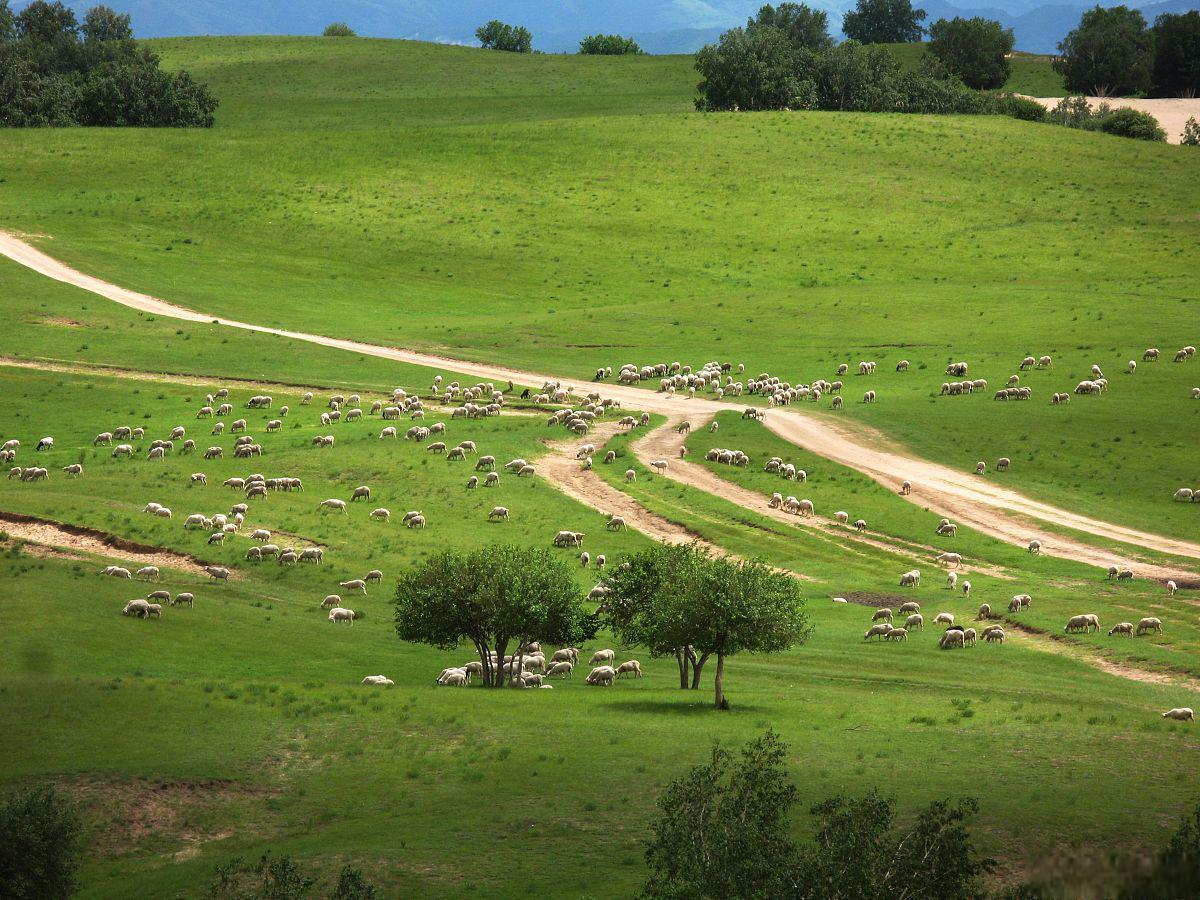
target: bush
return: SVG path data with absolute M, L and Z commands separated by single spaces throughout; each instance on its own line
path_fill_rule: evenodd
M 1144 140 L 1163 142 L 1167 139 L 1165 132 L 1154 117 L 1145 112 L 1126 107 L 1113 110 L 1108 115 L 1098 118 L 1098 129 L 1109 134 Z
M 728 110 L 736 108 L 751 110 L 783 109 L 795 105 L 800 95 L 800 78 L 796 73 L 796 51 L 782 31 L 771 27 L 749 29 L 735 28 L 722 34 L 719 44 L 705 46 L 696 54 L 695 68 L 703 75 L 698 87 L 700 95 L 696 102 L 697 108 L 704 110 Z
M 327 25 L 323 32 L 323 37 L 357 37 L 356 32 L 347 24 L 343 22 L 336 22 Z
M 643 53 L 639 45 L 631 38 L 627 38 L 617 35 L 596 34 L 587 37 L 581 41 L 578 52 L 583 55 L 637 55 Z
M 519 26 L 513 26 L 497 20 L 492 20 L 476 29 L 476 37 L 483 48 L 509 52 L 524 53 L 531 53 L 531 34 L 526 28 Z
M 75 874 L 79 866 L 81 823 L 72 805 L 50 786 L 19 794 L 10 798 L 0 809 L 0 897 L 16 900 L 47 900 L 70 897 L 76 889 Z
M 951 20 L 940 19 L 930 27 L 930 41 L 927 52 L 942 63 L 948 73 L 961 79 L 967 86 L 978 89 L 999 88 L 1005 84 L 1011 73 L 1011 65 L 1007 56 L 1012 50 L 1014 43 L 1013 31 L 1002 27 L 999 22 L 978 17 L 967 19 L 957 17 Z
M 1058 46 L 1060 55 L 1053 63 L 1054 70 L 1063 75 L 1067 90 L 1071 92 L 1104 96 L 1124 95 L 1144 92 L 1149 88 L 1154 57 L 1154 37 L 1148 30 L 1141 12 L 1118 6 L 1107 9 L 1098 6 L 1083 13 L 1079 26 L 1068 34 Z
M 1200 805 L 1187 815 L 1167 845 L 1162 849 L 1146 871 L 1132 879 L 1120 894 L 1121 900 L 1173 900 L 1179 898 L 1200 896 Z
M 1047 115 L 1047 122 L 1071 128 L 1084 129 L 1094 128 L 1094 114 L 1088 102 L 1086 97 L 1076 95 L 1063 98 Z
M 1030 98 L 1011 94 L 1007 94 L 995 97 L 996 109 L 1000 113 L 1023 121 L 1046 122 L 1048 114 L 1047 109 L 1039 102 Z
M 1200 146 L 1200 126 L 1195 117 L 1190 117 L 1185 124 L 1184 130 L 1181 134 L 1181 145 L 1188 146 Z

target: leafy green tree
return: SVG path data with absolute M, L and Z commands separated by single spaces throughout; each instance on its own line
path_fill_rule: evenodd
M 768 27 L 750 29 L 736 28 L 723 33 L 718 44 L 704 46 L 696 55 L 695 67 L 703 77 L 698 86 L 697 108 L 703 110 L 764 110 L 803 106 L 803 88 L 796 74 L 796 49 L 779 29 Z
M 925 10 L 913 9 L 910 0 L 858 0 L 855 10 L 845 13 L 841 29 L 847 38 L 865 44 L 894 43 L 909 43 L 919 41 L 925 32 L 920 23 L 926 18 Z
M 824 10 L 815 10 L 802 3 L 784 2 L 777 6 L 765 5 L 760 8 L 756 16 L 748 20 L 747 30 L 766 27 L 776 28 L 784 34 L 794 48 L 822 49 L 832 45 L 832 39 L 828 33 L 828 16 Z
M 1011 64 L 1008 57 L 1014 45 L 1014 31 L 1005 28 L 997 21 L 976 17 L 968 19 L 957 17 L 951 20 L 941 19 L 931 25 L 928 52 L 942 64 L 948 73 L 959 78 L 970 87 L 977 89 L 994 89 L 1003 86 L 1011 74 Z
M 1154 57 L 1154 35 L 1147 29 L 1145 20 L 1140 11 L 1122 6 L 1107 8 L 1097 6 L 1082 13 L 1079 26 L 1068 34 L 1058 46 L 1059 55 L 1053 62 L 1054 70 L 1063 75 L 1067 91 L 1102 96 L 1116 96 L 1144 92 L 1150 87 Z
M 356 33 L 347 23 L 341 22 L 335 22 L 326 26 L 323 32 L 323 37 L 357 37 Z
M 580 43 L 578 53 L 584 55 L 638 55 L 644 53 L 634 39 L 612 34 L 594 34 L 583 39 Z
M 395 625 L 399 638 L 451 650 L 467 639 L 474 645 L 484 669 L 484 684 L 496 687 L 506 686 L 501 664 L 493 665 L 492 653 L 502 661 L 511 642 L 519 646 L 531 640 L 566 643 L 576 638 L 583 610 L 582 599 L 570 568 L 558 557 L 544 549 L 507 545 L 491 545 L 470 552 L 446 551 L 401 574 L 395 596 Z
M 1173 900 L 1200 896 L 1200 804 L 1181 821 L 1180 825 L 1168 843 L 1159 853 L 1147 871 L 1131 879 L 1121 892 L 1121 900 Z
M 525 27 L 509 25 L 498 20 L 492 20 L 476 29 L 476 36 L 483 48 L 518 53 L 531 53 L 531 33 Z
M 693 668 L 693 686 L 697 686 L 705 661 L 715 656 L 714 703 L 717 708 L 728 709 L 724 688 L 725 660 L 740 652 L 779 652 L 804 642 L 810 633 L 803 598 L 796 580 L 756 560 L 746 561 L 710 556 L 702 547 L 691 545 L 684 547 L 658 547 L 630 559 L 630 567 L 605 582 L 610 591 L 606 598 L 607 620 L 614 632 L 625 642 L 645 644 L 654 654 L 674 653 L 680 664 L 681 686 L 686 678 L 686 668 L 679 654 L 686 654 Z
M 134 37 L 131 22 L 131 16 L 127 14 L 119 14 L 109 7 L 100 5 L 90 8 L 85 15 L 81 30 L 85 41 L 99 43 L 132 41 Z
M 789 814 L 799 795 L 785 768 L 786 746 L 771 731 L 747 744 L 737 756 L 720 746 L 714 746 L 708 763 L 694 768 L 683 777 L 669 784 L 658 801 L 660 815 L 651 827 L 653 838 L 645 857 L 652 873 L 642 892 L 648 898 L 741 898 L 786 896 L 789 863 L 797 851 L 790 837 Z
M 70 897 L 77 887 L 75 876 L 79 866 L 82 825 L 73 805 L 50 786 L 17 794 L 0 806 L 0 896 L 12 900 L 53 900 Z
M 73 11 L 56 1 L 36 0 L 16 16 L 16 30 L 20 52 L 35 73 L 45 76 L 67 73 L 78 68 L 78 25 Z
M 0 46 L 16 39 L 16 18 L 12 11 L 8 0 L 0 0 Z
M 1152 80 L 1155 93 L 1162 96 L 1196 97 L 1200 92 L 1200 11 L 1192 10 L 1184 14 L 1163 14 L 1158 16 L 1152 29 L 1155 47 Z

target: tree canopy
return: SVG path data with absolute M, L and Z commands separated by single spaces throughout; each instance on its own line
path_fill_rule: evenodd
M 644 53 L 634 39 L 614 34 L 594 34 L 583 39 L 580 43 L 578 53 L 584 55 L 636 55 Z
M 134 40 L 130 18 L 101 5 L 87 11 L 81 25 L 72 10 L 59 2 L 36 0 L 14 17 L 7 0 L 0 0 L 0 126 L 211 126 L 217 103 L 204 85 L 196 84 L 186 72 L 168 73 L 161 70 L 157 56 Z
M 951 20 L 941 19 L 931 25 L 928 52 L 944 66 L 948 73 L 959 78 L 970 87 L 977 89 L 993 89 L 1002 87 L 1011 75 L 1010 54 L 1014 45 L 1013 29 L 1005 29 L 998 21 L 975 17 L 968 19 L 957 17 Z
M 842 30 L 847 38 L 865 44 L 892 43 L 909 43 L 919 41 L 925 32 L 920 23 L 926 18 L 925 10 L 913 9 L 910 0 L 858 0 L 855 9 L 846 13 L 843 19 Z
M 46 898 L 66 898 L 73 895 L 77 886 L 75 876 L 80 862 L 82 823 L 70 802 L 50 786 L 15 794 L 0 806 L 0 896 L 14 900 L 42 900 Z
M 760 8 L 756 16 L 751 18 L 747 24 L 747 29 L 752 30 L 756 28 L 774 28 L 782 32 L 792 46 L 797 48 L 822 49 L 832 45 L 832 39 L 828 33 L 828 17 L 826 11 L 813 9 L 804 4 L 784 2 L 777 6 L 765 5 Z
M 326 26 L 323 32 L 323 36 L 328 37 L 353 37 L 357 36 L 355 31 L 345 22 L 335 22 Z
M 531 33 L 524 27 L 511 25 L 498 20 L 492 20 L 476 29 L 475 35 L 480 42 L 482 48 L 509 52 L 524 53 L 532 52 L 532 44 Z
M 1063 75 L 1067 91 L 1101 96 L 1114 96 L 1145 92 L 1150 87 L 1154 60 L 1154 35 L 1146 28 L 1146 22 L 1140 11 L 1122 6 L 1107 8 L 1097 6 L 1082 13 L 1079 26 L 1068 34 L 1058 46 L 1060 55 L 1053 63 L 1054 70 Z
M 505 686 L 502 662 L 510 644 L 520 645 L 535 640 L 567 644 L 577 636 L 583 610 L 581 594 L 569 567 L 546 549 L 507 545 L 491 545 L 469 552 L 451 550 L 433 556 L 401 574 L 395 594 L 395 626 L 399 638 L 451 650 L 465 640 L 473 644 L 483 666 L 485 685 Z
M 1192 10 L 1183 14 L 1163 14 L 1158 16 L 1152 29 L 1155 50 L 1152 80 L 1154 93 L 1160 96 L 1194 97 L 1200 95 L 1200 11 Z

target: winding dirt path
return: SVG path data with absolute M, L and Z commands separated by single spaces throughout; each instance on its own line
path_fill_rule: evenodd
M 1129 566 L 1139 574 L 1160 578 L 1193 576 L 1187 569 L 1149 566 L 1122 548 L 1100 548 L 1038 528 L 1033 520 L 1040 520 L 1125 544 L 1200 561 L 1200 544 L 1157 535 L 1079 515 L 1030 498 L 980 477 L 912 456 L 877 432 L 805 414 L 794 408 L 770 409 L 765 425 L 779 436 L 818 455 L 857 470 L 893 489 L 904 479 L 914 483 L 914 493 L 908 498 L 991 536 L 1023 547 L 1032 539 L 1040 540 L 1046 553 L 1065 556 L 1100 567 Z M 199 323 L 214 323 L 426 367 L 438 368 L 470 377 L 536 385 L 552 379 L 571 385 L 575 379 L 564 379 L 396 348 L 257 325 L 200 313 L 104 281 L 71 268 L 10 233 L 0 232 L 0 254 L 49 278 L 75 286 L 131 308 L 161 316 Z M 740 408 L 735 403 L 655 393 L 648 390 L 616 384 L 604 384 L 604 393 L 631 408 L 697 419 L 708 418 L 721 411 Z M 729 497 L 728 485 L 721 481 L 719 493 Z

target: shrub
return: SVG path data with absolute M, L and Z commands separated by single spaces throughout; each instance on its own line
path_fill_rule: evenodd
M 1188 146 L 1200 146 L 1200 126 L 1195 117 L 1190 117 L 1186 123 L 1183 131 L 1181 134 L 1181 145 Z
M 949 73 L 961 79 L 967 86 L 978 89 L 998 88 L 1004 85 L 1011 73 L 1011 65 L 1007 56 L 1012 50 L 1015 41 L 1012 29 L 1006 29 L 997 21 L 976 17 L 968 19 L 957 17 L 950 20 L 940 19 L 930 27 L 930 41 L 927 52 L 940 61 Z
M 1154 117 L 1145 112 L 1126 107 L 1121 107 L 1098 119 L 1098 128 L 1105 133 L 1137 139 L 1162 142 L 1166 140 L 1165 132 Z
M 617 35 L 594 34 L 587 37 L 581 41 L 578 52 L 583 55 L 636 55 L 644 53 L 635 40 Z
M 347 24 L 343 22 L 335 22 L 326 26 L 323 32 L 323 36 L 328 37 L 357 37 L 356 32 Z
M 1089 129 L 1094 127 L 1093 121 L 1094 115 L 1089 105 L 1086 97 L 1076 95 L 1063 98 L 1047 115 L 1047 121 L 1070 128 Z
M 0 807 L 0 896 L 14 900 L 45 900 L 70 897 L 76 888 L 75 875 L 79 864 L 81 823 L 71 803 L 50 786 L 15 795 Z
M 476 37 L 483 48 L 508 52 L 525 53 L 531 53 L 531 34 L 526 28 L 507 24 L 497 20 L 492 20 L 476 29 Z
M 783 33 L 772 27 L 750 29 L 736 28 L 722 34 L 718 44 L 705 46 L 697 53 L 695 65 L 703 79 L 698 86 L 700 97 L 696 102 L 697 108 L 704 110 L 726 110 L 737 108 L 748 110 L 780 109 L 791 106 L 800 93 L 799 84 L 801 80 L 796 73 L 796 51 Z
M 996 107 L 998 112 L 1025 121 L 1046 122 L 1048 114 L 1047 109 L 1039 102 L 1030 98 L 1011 94 L 1007 94 L 996 97 Z

